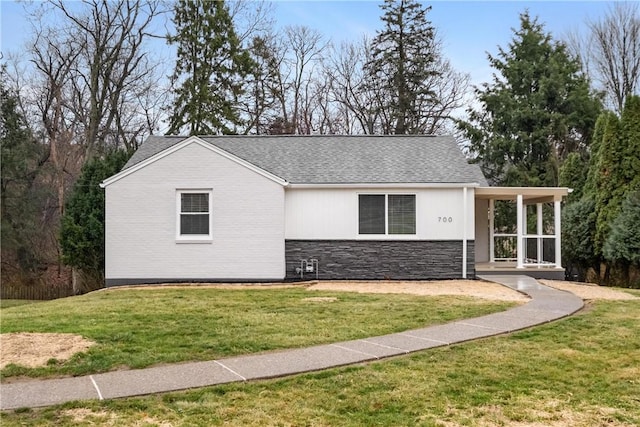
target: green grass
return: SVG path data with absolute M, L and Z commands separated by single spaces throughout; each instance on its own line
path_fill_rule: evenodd
M 0 299 L 0 309 L 20 306 L 30 304 L 42 302 L 43 301 L 31 300 L 7 299 Z
M 76 375 L 102 372 L 122 367 L 139 368 L 161 363 L 215 359 L 227 356 L 298 347 L 385 334 L 506 309 L 513 304 L 458 297 L 422 297 L 407 295 L 362 294 L 343 292 L 323 292 L 309 291 L 303 288 L 257 289 L 176 288 L 170 289 L 144 289 L 110 290 L 38 304 L 1 309 L 1 332 L 54 332 L 79 334 L 98 343 L 85 353 L 78 354 L 64 363 L 50 363 L 45 367 L 31 369 L 14 365 L 7 366 L 1 373 L 3 377 L 23 375 L 31 376 Z M 313 302 L 305 299 L 320 296 L 338 298 L 333 302 Z
M 640 426 L 640 301 L 598 301 L 579 314 L 563 320 L 517 333 L 418 353 L 414 355 L 364 365 L 335 369 L 278 380 L 231 384 L 183 392 L 109 401 L 74 402 L 60 406 L 2 415 L 2 426 L 33 425 L 148 425 L 203 426 L 215 425 L 400 426 L 410 425 L 431 426 L 628 426 Z

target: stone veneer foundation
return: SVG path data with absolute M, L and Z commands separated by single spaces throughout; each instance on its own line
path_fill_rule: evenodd
M 326 280 L 354 279 L 361 280 L 405 280 L 450 279 L 462 278 L 462 241 L 432 241 L 416 240 L 402 241 L 380 240 L 285 240 L 286 280 L 296 280 L 302 278 L 296 271 L 302 259 L 318 259 L 318 278 Z M 474 241 L 470 240 L 467 243 L 467 278 L 475 278 Z M 315 273 L 305 273 L 304 279 L 312 279 L 316 277 Z

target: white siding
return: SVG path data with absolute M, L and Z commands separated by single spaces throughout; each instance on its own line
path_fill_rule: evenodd
M 369 188 L 347 189 L 316 189 L 303 188 L 299 189 L 287 189 L 285 206 L 286 220 L 285 239 L 313 240 L 332 239 L 348 240 L 357 239 L 390 239 L 394 240 L 409 239 L 432 240 L 462 240 L 464 227 L 463 188 L 405 189 L 400 188 L 392 189 Z M 404 236 L 359 236 L 358 231 L 358 194 L 416 194 L 416 235 Z M 467 239 L 474 239 L 474 193 L 472 188 L 467 191 Z
M 252 279 L 279 280 L 285 277 L 284 244 L 284 189 L 278 184 L 195 143 L 187 146 L 117 181 L 106 187 L 106 279 Z M 211 189 L 213 206 L 212 219 L 212 241 L 205 243 L 184 243 L 176 241 L 176 192 L 180 189 Z

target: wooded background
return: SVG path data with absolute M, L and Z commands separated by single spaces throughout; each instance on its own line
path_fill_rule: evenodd
M 513 186 L 567 186 L 575 189 L 563 206 L 563 261 L 569 276 L 608 284 L 639 285 L 640 235 L 640 8 L 635 3 L 616 3 L 599 19 L 585 22 L 586 34 L 559 37 L 546 31 L 543 23 L 524 10 L 509 44 L 487 58 L 494 72 L 492 80 L 472 88 L 467 75 L 454 69 L 443 53 L 443 42 L 429 19 L 430 8 L 413 0 L 386 0 L 381 7 L 381 21 L 377 36 L 337 45 L 315 29 L 295 25 L 274 32 L 274 12 L 269 2 L 181 0 L 174 3 L 158 0 L 69 1 L 51 0 L 26 6 L 34 30 L 26 52 L 3 52 L 0 86 L 1 105 L 0 134 L 2 170 L 2 285 L 3 291 L 26 287 L 67 288 L 75 275 L 75 293 L 102 286 L 104 259 L 104 195 L 97 183 L 117 172 L 146 137 L 153 134 L 454 134 L 471 160 L 480 164 L 491 184 Z M 174 63 L 164 64 L 150 48 L 150 41 L 161 39 L 175 47 Z

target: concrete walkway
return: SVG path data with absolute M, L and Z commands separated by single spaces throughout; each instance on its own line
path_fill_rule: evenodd
M 234 357 L 219 360 L 178 364 L 134 370 L 118 371 L 79 377 L 42 380 L 30 380 L 0 385 L 0 409 L 5 410 L 27 407 L 39 407 L 86 399 L 109 399 L 164 392 L 242 381 L 272 378 L 375 360 L 510 332 L 558 319 L 570 315 L 583 307 L 583 301 L 574 294 L 549 288 L 526 276 L 481 276 L 482 279 L 499 283 L 529 295 L 532 301 L 504 312 L 394 334 L 305 348 Z

